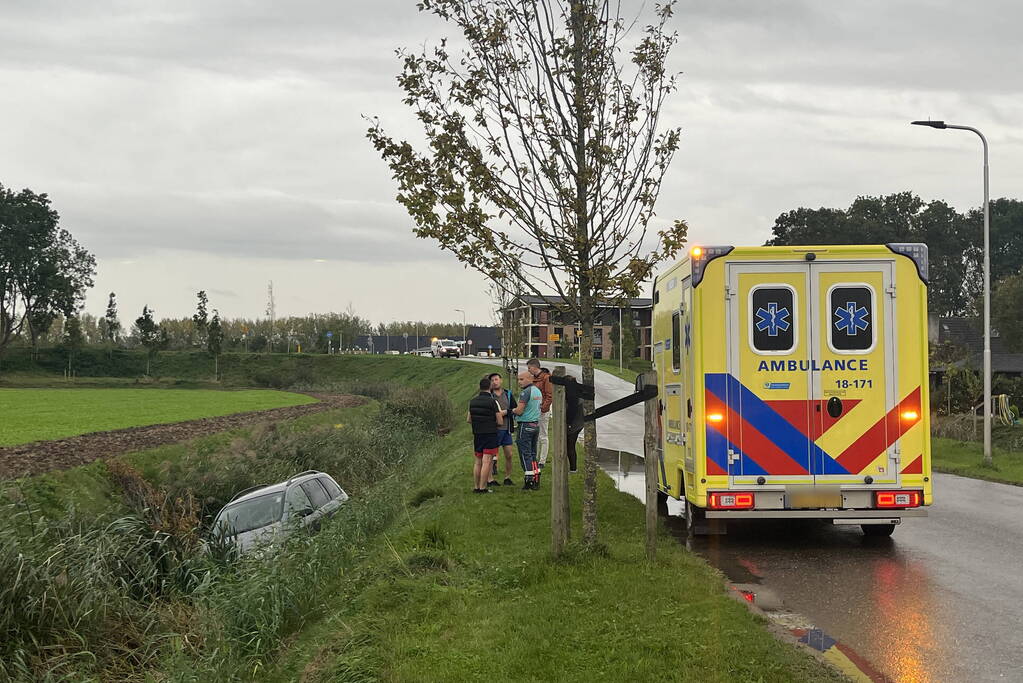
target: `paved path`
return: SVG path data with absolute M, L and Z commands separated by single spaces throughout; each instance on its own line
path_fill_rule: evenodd
M 929 518 L 907 518 L 890 540 L 866 539 L 858 528 L 809 523 L 773 522 L 731 527 L 728 535 L 703 539 L 694 548 L 735 582 L 756 585 L 780 598 L 785 608 L 796 612 L 860 654 L 893 681 L 1023 681 L 1023 488 L 943 474 L 934 474 L 935 503 L 929 510 Z M 603 448 L 642 454 L 642 406 L 638 406 L 598 422 L 598 444 Z M 596 369 L 597 406 L 631 393 L 633 387 L 616 376 Z M 629 457 L 627 490 L 642 493 L 642 460 Z M 577 377 L 580 367 L 565 365 Z

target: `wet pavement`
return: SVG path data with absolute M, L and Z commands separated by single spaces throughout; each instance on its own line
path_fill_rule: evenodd
M 1023 681 L 1023 488 L 936 473 L 933 478 L 935 502 L 926 518 L 906 518 L 890 539 L 865 538 L 857 526 L 836 526 L 813 520 L 731 523 L 727 535 L 687 539 L 679 503 L 669 499 L 669 525 L 686 544 L 725 574 L 736 587 L 785 627 L 836 642 L 874 680 L 911 681 Z M 643 460 L 631 454 L 642 450 L 642 408 L 638 406 L 600 421 L 597 440 L 602 449 L 600 464 L 621 489 L 643 499 Z M 619 378 L 597 370 L 597 406 L 631 393 L 633 387 Z M 571 374 L 578 374 L 578 366 L 566 366 Z
M 680 505 L 670 500 L 668 524 L 682 542 L 701 555 L 785 626 L 819 629 L 865 660 L 864 672 L 873 670 L 892 681 L 1023 681 L 1023 489 L 936 473 L 934 480 L 935 501 L 927 518 L 906 519 L 890 539 L 867 539 L 858 527 L 836 526 L 812 520 L 731 523 L 727 535 L 687 539 Z M 644 488 L 642 457 L 603 449 L 600 464 L 621 489 L 642 499 Z

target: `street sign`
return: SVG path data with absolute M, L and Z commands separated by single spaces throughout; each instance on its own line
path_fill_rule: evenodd
M 548 339 L 555 342 L 560 341 L 562 335 L 553 333 L 548 335 Z

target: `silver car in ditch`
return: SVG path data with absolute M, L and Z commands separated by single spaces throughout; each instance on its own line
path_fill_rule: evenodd
M 296 475 L 284 482 L 266 486 L 258 486 L 239 492 L 219 513 L 212 527 L 212 536 L 220 542 L 231 545 L 240 553 L 273 543 L 298 530 L 318 531 L 324 519 L 333 515 L 349 497 L 332 477 L 324 473 L 310 470 Z

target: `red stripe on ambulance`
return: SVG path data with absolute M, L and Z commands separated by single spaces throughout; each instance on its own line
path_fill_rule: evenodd
M 919 421 L 921 392 L 918 386 L 914 391 L 864 433 L 835 460 L 851 473 L 859 473 Z M 913 419 L 905 419 L 902 414 L 911 411 L 915 411 Z
M 768 475 L 808 475 L 807 469 L 794 460 L 773 442 L 711 392 L 707 389 L 705 396 L 707 414 L 722 414 L 726 418 L 719 422 L 709 422 L 710 426 L 727 438 L 729 434 L 728 424 L 736 425 L 731 432 L 742 435 L 742 443 L 736 444 L 748 458 L 753 459 Z

